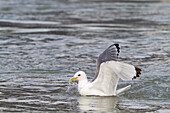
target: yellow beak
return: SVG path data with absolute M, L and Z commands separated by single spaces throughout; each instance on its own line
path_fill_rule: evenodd
M 76 77 L 72 77 L 72 79 L 71 77 L 69 81 L 72 81 L 78 78 Z

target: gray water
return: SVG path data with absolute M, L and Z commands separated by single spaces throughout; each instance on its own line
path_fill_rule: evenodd
M 59 0 L 0 0 L 0 112 L 84 112 L 97 113 L 104 112 L 108 113 L 135 112 L 143 112 L 170 113 L 170 35 L 170 0 Z M 140 77 L 132 81 L 120 81 L 118 88 L 131 84 L 132 88 L 124 93 L 117 97 L 84 97 L 79 95 L 77 91 L 76 82 L 69 83 L 69 78 L 73 76 L 76 71 L 81 70 L 85 71 L 89 79 L 92 79 L 95 74 L 95 62 L 98 55 L 113 43 L 119 43 L 121 47 L 121 51 L 119 61 L 129 63 L 137 66 L 142 69 L 142 73 Z

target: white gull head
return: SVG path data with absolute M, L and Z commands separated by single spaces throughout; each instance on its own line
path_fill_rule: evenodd
M 70 79 L 70 81 L 78 79 L 76 80 L 81 81 L 87 80 L 87 76 L 86 76 L 85 72 L 81 71 L 77 71 L 79 72 L 76 72 L 74 76 Z

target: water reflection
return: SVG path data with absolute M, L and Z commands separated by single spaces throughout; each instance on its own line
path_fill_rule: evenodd
M 116 112 L 120 111 L 116 108 L 116 105 L 118 101 L 118 97 L 98 97 L 84 96 L 80 96 L 78 100 L 79 104 L 79 106 L 80 110 L 85 111 L 95 111 L 108 112 L 106 113 L 112 112 Z

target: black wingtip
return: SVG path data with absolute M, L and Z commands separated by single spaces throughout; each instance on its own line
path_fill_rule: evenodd
M 132 80 L 138 78 L 136 77 L 141 77 L 138 75 L 140 75 L 142 70 L 139 68 L 135 66 L 134 65 L 136 72 L 136 76 L 133 77 Z
M 119 44 L 113 44 L 116 46 L 118 53 L 120 53 L 120 49 Z
M 119 44 L 112 44 L 112 45 L 108 47 L 111 48 L 113 46 L 115 46 L 117 50 L 117 58 L 118 58 L 120 51 L 120 49 Z
M 119 55 L 120 51 L 120 49 L 119 44 L 113 44 L 108 47 L 109 48 L 110 48 L 114 46 L 116 47 L 118 53 L 117 56 Z

